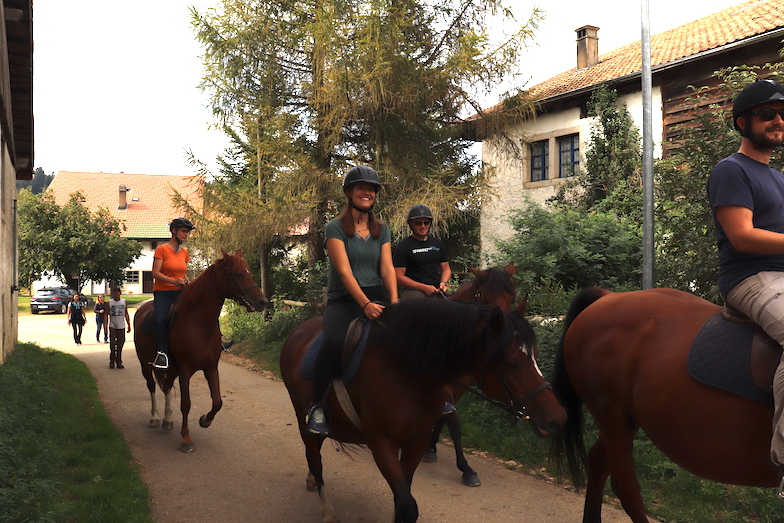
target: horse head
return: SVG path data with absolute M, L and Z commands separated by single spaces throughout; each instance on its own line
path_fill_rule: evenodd
M 511 306 L 516 294 L 516 290 L 513 278 L 515 271 L 514 263 L 510 263 L 504 269 L 492 268 L 485 270 L 471 268 L 470 271 L 475 275 L 474 279 L 460 286 L 450 298 L 454 300 L 461 300 L 490 305 L 496 305 L 506 312 L 511 311 Z
M 504 407 L 519 419 L 529 420 L 536 433 L 541 436 L 554 437 L 560 433 L 566 422 L 567 414 L 555 396 L 549 383 L 545 380 L 536 360 L 538 356 L 535 334 L 531 326 L 524 317 L 525 299 L 512 313 L 503 313 L 505 322 L 504 329 L 512 329 L 511 342 L 509 336 L 499 333 L 498 339 L 502 343 L 507 344 L 502 362 L 488 367 L 486 371 L 476 375 L 477 384 L 487 395 L 495 398 L 503 397 L 505 402 Z M 497 330 L 497 325 L 492 325 L 493 330 Z
M 232 256 L 222 249 L 222 259 L 216 261 L 214 265 L 222 264 L 226 269 L 226 287 L 223 291 L 227 298 L 234 300 L 239 304 L 245 307 L 248 312 L 261 311 L 270 304 L 268 300 L 254 280 L 250 272 L 248 262 L 243 258 L 241 250 L 237 250 Z

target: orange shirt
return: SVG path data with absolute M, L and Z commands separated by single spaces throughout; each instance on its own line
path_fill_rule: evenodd
M 154 257 L 163 260 L 160 272 L 165 275 L 172 278 L 186 278 L 187 264 L 190 260 L 188 250 L 180 246 L 179 252 L 174 252 L 168 244 L 163 244 L 155 249 Z M 155 279 L 153 287 L 153 291 L 161 291 L 178 290 L 182 289 L 182 285 L 177 285 Z

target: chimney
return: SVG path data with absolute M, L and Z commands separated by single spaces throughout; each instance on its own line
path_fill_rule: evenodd
M 581 69 L 598 64 L 598 32 L 599 28 L 591 25 L 586 25 L 576 30 L 577 38 L 577 68 Z
M 127 192 L 128 190 L 125 185 L 119 185 L 119 200 L 118 209 L 123 210 L 127 209 Z

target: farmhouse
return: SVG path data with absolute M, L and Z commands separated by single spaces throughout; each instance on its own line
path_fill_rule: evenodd
M 502 147 L 499 136 L 483 136 L 482 158 L 498 196 L 483 204 L 481 216 L 481 242 L 483 252 L 491 252 L 496 239 L 508 237 L 513 231 L 505 219 L 509 210 L 522 207 L 526 198 L 542 203 L 555 194 L 557 187 L 580 168 L 591 130 L 586 105 L 592 93 L 602 84 L 617 91 L 619 102 L 626 105 L 637 127 L 642 129 L 643 110 L 641 87 L 641 45 L 638 41 L 599 55 L 599 27 L 586 25 L 576 30 L 577 62 L 575 67 L 530 88 L 529 93 L 539 104 L 536 117 L 509 126 L 505 131 L 520 146 L 518 154 L 512 154 Z M 738 65 L 760 65 L 780 61 L 779 51 L 784 37 L 784 0 L 750 0 L 679 27 L 651 36 L 652 94 L 652 117 L 654 157 L 665 155 L 675 127 L 688 119 L 684 106 L 684 99 L 692 93 L 689 86 L 717 87 L 719 80 L 711 76 L 718 69 Z M 727 101 L 729 93 L 713 90 L 707 103 Z

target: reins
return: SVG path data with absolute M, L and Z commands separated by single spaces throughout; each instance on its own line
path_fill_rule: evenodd
M 520 399 L 513 392 L 501 375 L 500 371 L 496 369 L 496 375 L 502 386 L 507 402 L 503 403 L 488 396 L 478 388 L 463 384 L 457 380 L 453 380 L 453 382 L 468 392 L 490 404 L 510 414 L 516 418 L 513 423 L 513 427 L 520 420 L 528 420 L 531 418 L 526 413 L 526 404 L 539 394 L 548 389 L 552 389 L 551 384 L 546 381 Z M 515 407 L 519 404 L 519 408 Z
M 251 306 L 244 296 L 247 293 L 251 290 L 259 287 L 256 283 L 239 293 L 236 292 L 234 279 L 231 274 L 231 268 L 225 263 L 227 277 L 229 282 L 230 292 L 234 295 L 222 295 L 212 292 L 207 291 L 208 294 L 225 299 L 230 299 L 243 306 L 249 307 Z

